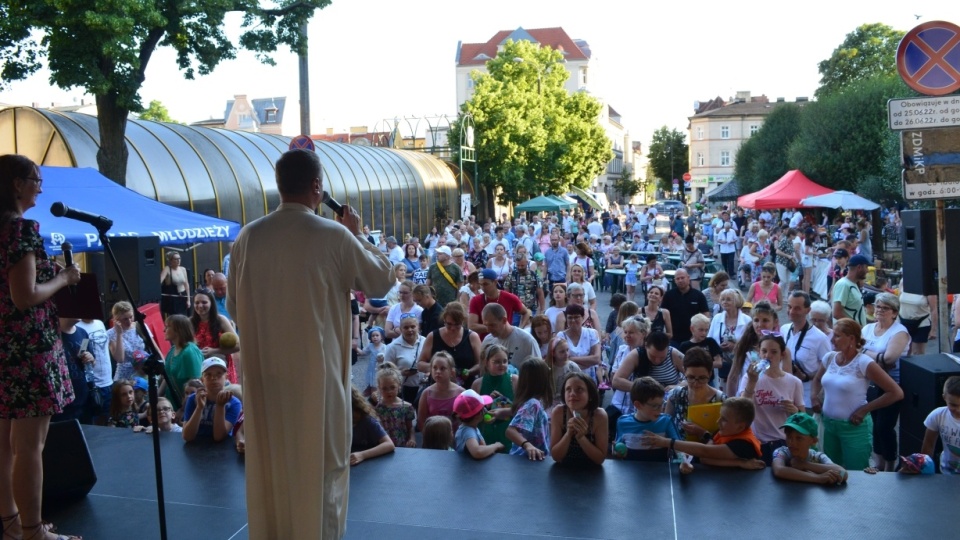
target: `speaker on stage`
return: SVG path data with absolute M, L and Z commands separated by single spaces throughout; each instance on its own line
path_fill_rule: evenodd
M 160 275 L 164 265 L 159 244 L 159 237 L 148 236 L 146 237 L 111 237 L 110 242 L 116 256 L 121 271 L 129 286 L 136 305 L 160 301 L 161 294 Z M 105 304 L 108 308 L 118 301 L 127 299 L 116 271 L 109 260 L 104 260 L 104 283 L 102 288 Z
M 907 210 L 901 212 L 901 217 L 903 234 L 902 253 L 904 291 L 911 293 L 925 295 L 934 295 L 938 294 L 937 271 L 937 237 L 935 210 Z M 949 291 L 960 291 L 960 250 L 950 248 L 960 240 L 960 209 L 946 209 L 945 215 L 947 250 L 947 267 L 956 271 L 947 273 Z
M 900 455 L 908 455 L 920 451 L 925 432 L 924 420 L 934 409 L 945 405 L 942 395 L 944 382 L 951 376 L 960 375 L 960 362 L 945 354 L 931 354 L 904 358 L 901 362 L 900 383 L 904 393 L 900 421 Z M 943 450 L 938 440 L 936 454 Z
M 43 479 L 43 504 L 60 502 L 84 497 L 97 482 L 97 477 L 86 441 L 78 420 L 51 423 L 42 456 L 44 478 Z

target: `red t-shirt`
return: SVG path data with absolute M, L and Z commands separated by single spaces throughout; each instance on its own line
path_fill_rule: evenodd
M 501 290 L 495 303 L 499 304 L 505 308 L 507 321 L 513 323 L 513 314 L 516 312 L 523 312 L 524 307 L 520 299 L 514 294 Z M 482 310 L 489 302 L 482 292 L 473 297 L 470 301 L 469 308 L 469 314 L 475 314 L 482 325 Z M 488 333 L 478 333 L 482 341 Z

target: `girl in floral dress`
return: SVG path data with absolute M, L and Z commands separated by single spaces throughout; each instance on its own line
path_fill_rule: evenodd
M 416 448 L 415 433 L 413 424 L 415 413 L 412 404 L 402 400 L 399 395 L 403 382 L 403 378 L 397 367 L 392 362 L 385 362 L 378 367 L 376 378 L 378 388 L 379 398 L 375 410 L 382 426 L 396 447 Z

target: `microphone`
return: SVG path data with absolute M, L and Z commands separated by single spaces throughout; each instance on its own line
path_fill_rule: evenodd
M 61 202 L 57 202 L 52 205 L 50 210 L 52 215 L 56 217 L 64 217 L 93 225 L 99 231 L 105 231 L 110 229 L 113 224 L 112 220 L 103 216 L 93 214 L 80 210 L 69 208 Z
M 72 248 L 72 243 L 66 241 L 61 244 L 61 246 L 66 266 L 68 268 L 73 265 Z M 76 294 L 76 285 L 69 285 L 69 289 L 71 294 Z
M 325 189 L 323 192 L 323 198 L 322 202 L 329 208 L 342 218 L 344 214 L 344 208 L 341 204 L 331 197 L 329 193 Z

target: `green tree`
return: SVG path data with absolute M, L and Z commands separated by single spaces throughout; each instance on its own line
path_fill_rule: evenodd
M 620 196 L 623 199 L 629 200 L 640 192 L 642 188 L 642 184 L 633 178 L 633 170 L 630 164 L 625 164 L 622 169 L 621 175 L 614 183 L 614 189 Z
M 741 190 L 745 193 L 750 193 L 763 188 L 775 181 L 792 168 L 787 161 L 788 149 L 799 133 L 802 108 L 798 104 L 786 103 L 779 105 L 768 115 L 759 131 L 743 143 L 738 150 L 735 162 L 735 177 Z
M 611 144 L 599 122 L 600 102 L 582 91 L 570 95 L 563 86 L 568 76 L 561 52 L 524 41 L 507 40 L 499 54 L 487 63 L 488 73 L 474 72 L 475 89 L 472 97 L 461 106 L 461 119 L 452 125 L 449 139 L 456 152 L 459 142 L 463 114 L 468 113 L 473 116 L 479 181 L 491 203 L 496 189 L 500 189 L 499 198 L 502 203 L 517 203 L 537 194 L 559 194 L 568 191 L 570 186 L 588 187 L 590 180 L 603 172 L 612 155 Z
M 657 180 L 657 186 L 666 193 L 672 193 L 672 182 L 674 178 L 680 179 L 689 169 L 689 148 L 685 141 L 686 134 L 675 129 L 671 130 L 664 126 L 654 132 L 648 153 L 648 159 L 654 176 Z
M 805 106 L 801 118 L 800 133 L 788 149 L 788 162 L 817 182 L 834 189 L 856 191 L 860 182 L 866 178 L 890 174 L 889 160 L 895 159 L 894 149 L 888 141 L 890 131 L 887 124 L 887 99 L 913 95 L 898 77 L 879 77 L 853 83 L 842 93 L 831 95 Z
M 834 50 L 830 58 L 821 61 L 818 65 L 821 76 L 820 87 L 814 92 L 818 99 L 841 91 L 855 82 L 876 77 L 896 74 L 896 53 L 898 45 L 905 33 L 879 23 L 862 25 L 847 35 L 842 44 Z
M 152 100 L 144 111 L 140 114 L 139 118 L 143 120 L 172 123 L 181 123 L 174 120 L 170 117 L 168 109 L 158 100 Z
M 177 63 L 187 79 L 192 79 L 196 73 L 209 74 L 221 61 L 234 59 L 238 48 L 254 51 L 262 62 L 273 64 L 270 55 L 282 44 L 298 51 L 306 50 L 306 42 L 299 31 L 316 9 L 325 7 L 332 0 L 280 0 L 265 8 L 256 0 L 207 0 L 200 2 L 186 2 L 178 0 L 115 0 L 108 2 L 92 2 L 88 0 L 8 0 L 0 4 L 0 60 L 2 64 L 0 87 L 14 80 L 19 80 L 37 72 L 44 57 L 51 72 L 51 83 L 65 89 L 79 86 L 96 97 L 100 144 L 97 157 L 100 172 L 121 184 L 125 183 L 127 152 L 124 136 L 128 113 L 143 110 L 139 94 L 150 59 L 158 46 L 169 46 L 177 51 Z M 236 45 L 224 33 L 224 18 L 228 12 L 243 12 L 242 32 Z

